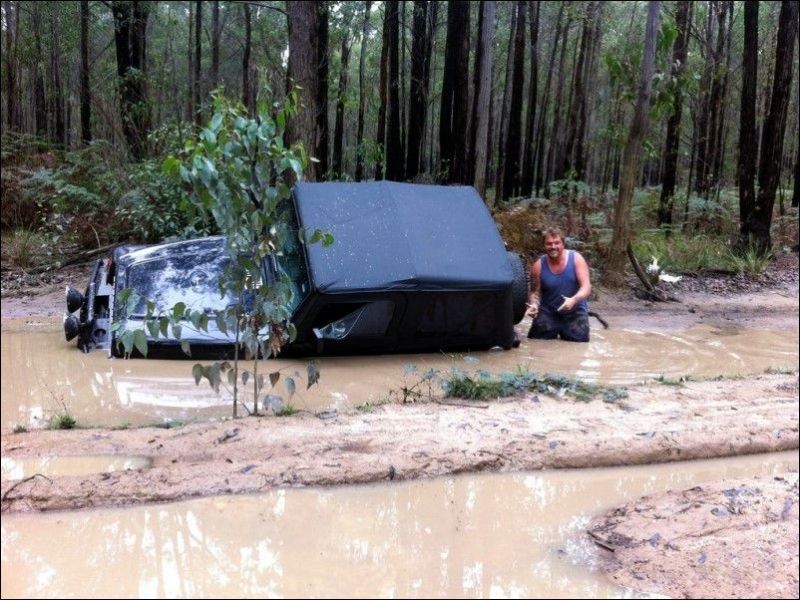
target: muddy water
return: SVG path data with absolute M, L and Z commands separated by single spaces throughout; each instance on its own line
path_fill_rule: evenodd
M 120 510 L 9 516 L 2 519 L 2 597 L 468 597 L 619 597 L 635 595 L 611 584 L 594 571 L 595 551 L 583 532 L 593 515 L 640 496 L 726 478 L 773 475 L 799 466 L 796 452 L 652 466 L 457 477 L 405 483 L 329 489 L 282 490 L 259 496 L 210 498 L 173 504 Z
M 491 372 L 509 371 L 520 365 L 533 371 L 572 375 L 588 381 L 624 385 L 658 377 L 733 375 L 758 373 L 769 367 L 798 368 L 798 329 L 782 330 L 737 329 L 728 325 L 706 325 L 672 333 L 626 329 L 593 330 L 590 344 L 525 340 L 518 349 L 507 351 L 474 353 L 468 356 L 437 354 L 320 358 L 321 380 L 308 391 L 301 382 L 291 404 L 297 408 L 315 411 L 349 409 L 366 402 L 374 403 L 397 398 L 397 389 L 418 382 L 419 376 L 407 371 L 411 364 L 420 372 L 432 368 L 447 371 L 455 366 L 464 370 L 484 369 Z M 15 426 L 44 427 L 54 415 L 67 409 L 80 425 L 118 426 L 224 418 L 231 414 L 230 393 L 224 390 L 216 395 L 204 381 L 197 387 L 191 376 L 192 361 L 110 360 L 102 351 L 84 354 L 64 341 L 60 323 L 52 320 L 4 320 L 2 335 L 2 427 L 5 431 Z M 305 361 L 281 359 L 260 365 L 260 372 L 280 370 L 284 377 L 305 373 Z M 278 382 L 276 393 L 287 397 L 283 381 Z

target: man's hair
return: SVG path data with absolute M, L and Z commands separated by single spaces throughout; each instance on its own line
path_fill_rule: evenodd
M 556 237 L 560 238 L 563 243 L 565 241 L 565 237 L 561 229 L 557 227 L 547 227 L 543 232 L 543 239 L 550 237 Z

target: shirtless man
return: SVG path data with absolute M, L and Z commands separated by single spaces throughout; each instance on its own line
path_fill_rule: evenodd
M 543 233 L 546 253 L 533 263 L 531 270 L 531 282 L 532 290 L 530 294 L 527 314 L 534 319 L 527 337 L 538 339 L 555 339 L 559 337 L 564 340 L 579 342 L 589 342 L 588 305 L 586 301 L 591 292 L 591 285 L 588 264 L 579 252 L 572 250 L 565 250 L 563 235 L 559 229 L 549 228 Z

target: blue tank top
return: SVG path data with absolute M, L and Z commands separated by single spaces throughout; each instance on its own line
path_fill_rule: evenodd
M 567 249 L 568 255 L 567 265 L 561 274 L 555 274 L 550 270 L 546 255 L 542 255 L 540 259 L 541 266 L 540 281 L 541 285 L 540 294 L 540 305 L 548 308 L 551 312 L 555 313 L 564 300 L 562 296 L 570 297 L 574 295 L 580 287 L 576 275 L 574 261 L 575 252 Z M 581 300 L 572 312 L 588 313 L 588 304 L 585 300 Z

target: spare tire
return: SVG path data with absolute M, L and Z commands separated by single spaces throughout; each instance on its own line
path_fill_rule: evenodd
M 513 320 L 514 324 L 519 323 L 525 316 L 529 294 L 529 273 L 521 256 L 513 252 L 507 252 L 513 275 L 512 292 L 512 302 Z

